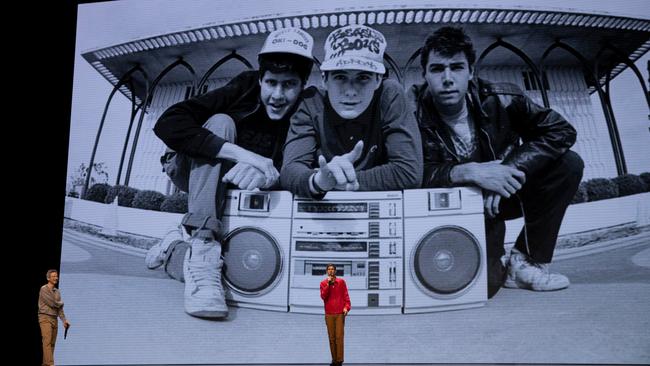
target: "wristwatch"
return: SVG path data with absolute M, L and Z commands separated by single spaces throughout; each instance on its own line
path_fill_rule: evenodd
M 311 176 L 311 182 L 312 186 L 318 195 L 319 194 L 324 194 L 328 192 L 324 190 L 317 184 L 315 179 L 316 173 L 313 173 Z

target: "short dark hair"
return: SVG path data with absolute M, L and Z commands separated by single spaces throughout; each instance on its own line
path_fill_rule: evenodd
M 46 279 L 50 280 L 49 279 L 50 275 L 53 273 L 57 273 L 59 272 L 55 269 L 51 269 L 47 271 L 46 275 Z
M 330 268 L 328 267 L 333 267 L 336 271 L 336 266 L 332 263 L 328 263 L 326 267 L 326 270 Z
M 426 73 L 426 69 L 430 52 L 434 51 L 445 57 L 451 57 L 461 52 L 465 54 L 470 67 L 473 67 L 476 57 L 476 53 L 471 39 L 465 32 L 463 28 L 457 27 L 443 27 L 428 36 L 421 50 L 421 65 L 424 73 Z
M 268 70 L 269 71 L 274 73 L 291 72 L 296 72 L 304 85 L 307 81 L 313 66 L 313 61 L 305 57 L 288 53 L 266 53 L 258 56 L 260 81 Z

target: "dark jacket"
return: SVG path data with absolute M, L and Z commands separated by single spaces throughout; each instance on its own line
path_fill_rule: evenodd
M 421 172 L 422 159 L 419 132 L 413 116 L 409 111 L 409 106 L 402 87 L 395 81 L 389 79 L 383 81 L 383 85 L 375 92 L 374 98 L 378 98 L 374 115 L 374 130 L 364 140 L 364 151 L 355 166 L 359 183 L 359 190 L 367 191 L 397 190 L 420 187 L 422 170 Z M 284 159 L 281 174 L 281 181 L 284 188 L 299 196 L 317 198 L 310 193 L 308 180 L 318 166 L 318 155 L 322 155 L 329 161 L 336 155 L 335 151 L 340 150 L 339 142 L 330 121 L 325 118 L 325 109 L 326 91 L 309 88 L 309 92 L 304 93 L 304 98 L 292 118 L 284 149 Z
M 269 120 L 260 99 L 259 71 L 245 71 L 236 76 L 224 86 L 173 105 L 164 112 L 158 120 L 154 128 L 154 132 L 170 149 L 193 158 L 201 157 L 210 159 L 214 159 L 225 142 L 223 138 L 215 135 L 201 126 L 214 114 L 227 114 L 234 120 L 237 130 L 237 145 L 264 156 L 273 159 L 279 169 L 281 165 L 281 153 L 291 111 L 280 121 Z
M 549 161 L 556 159 L 567 151 L 576 141 L 576 131 L 559 113 L 536 104 L 515 85 L 507 83 L 494 83 L 483 80 L 470 82 L 467 99 L 468 103 L 468 113 L 471 113 L 476 124 L 480 147 L 484 162 L 503 158 L 503 164 L 515 167 L 529 176 L 533 175 Z M 451 169 L 460 162 L 446 127 L 436 111 L 426 83 L 419 85 L 413 85 L 410 91 L 411 102 L 415 103 L 415 113 L 419 126 L 422 139 L 424 167 L 423 187 L 448 187 L 453 185 L 450 179 Z

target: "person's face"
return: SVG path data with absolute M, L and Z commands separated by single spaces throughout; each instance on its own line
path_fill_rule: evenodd
M 290 72 L 274 73 L 267 70 L 260 81 L 261 92 L 260 97 L 268 116 L 272 120 L 279 120 L 283 118 L 296 102 L 303 87 L 301 79 L 296 72 Z
M 58 282 L 58 273 L 56 272 L 51 272 L 48 278 L 48 282 L 54 285 L 56 285 Z
M 328 98 L 332 106 L 339 116 L 345 119 L 353 119 L 357 117 L 367 109 L 371 102 L 375 91 L 381 85 L 381 80 L 378 74 L 370 72 L 357 70 L 334 70 L 326 73 L 325 78 L 325 84 L 328 94 Z
M 330 278 L 331 277 L 335 276 L 336 272 L 336 269 L 334 267 L 330 266 L 327 269 L 327 274 Z
M 473 76 L 473 71 L 470 66 L 464 53 L 460 52 L 451 57 L 445 57 L 433 50 L 430 52 L 424 75 L 430 92 L 437 109 L 442 113 L 451 114 L 458 112 L 464 103 L 464 98 L 468 88 L 469 81 Z

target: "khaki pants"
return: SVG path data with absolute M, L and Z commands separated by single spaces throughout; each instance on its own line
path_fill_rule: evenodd
M 57 317 L 47 315 L 43 314 L 39 314 L 39 323 L 41 331 L 42 339 L 43 353 L 43 357 L 42 366 L 54 366 L 54 351 L 58 328 L 58 321 Z
M 345 314 L 325 314 L 325 320 L 328 333 L 330 349 L 333 362 L 344 362 L 344 336 Z

